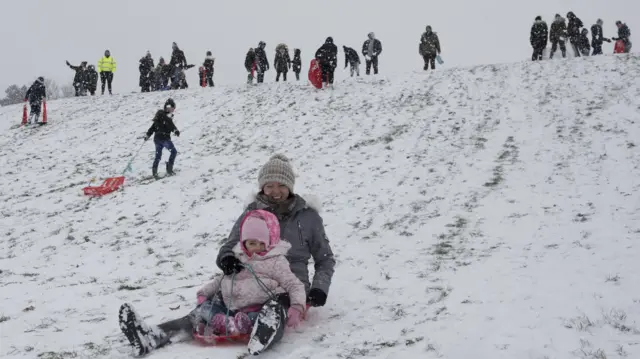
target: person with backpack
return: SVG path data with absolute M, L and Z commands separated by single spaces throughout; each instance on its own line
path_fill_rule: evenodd
M 30 107 L 30 112 L 27 123 L 30 125 L 32 122 L 37 123 L 41 112 L 42 103 L 46 98 L 46 90 L 43 77 L 38 77 L 34 83 L 30 86 L 25 95 L 24 102 L 29 101 Z
M 435 63 L 437 55 L 441 53 L 441 49 L 439 39 L 437 33 L 433 32 L 431 26 L 426 26 L 425 31 L 422 35 L 420 40 L 419 51 L 420 55 L 423 57 L 424 63 L 424 69 L 425 71 L 429 69 L 429 64 L 431 65 L 431 69 L 435 71 Z
M 294 49 L 294 58 L 292 62 L 292 69 L 296 76 L 296 80 L 298 81 L 300 80 L 300 76 L 302 64 L 301 57 L 301 50 L 299 49 Z
M 283 77 L 283 81 L 287 82 L 287 75 L 288 71 L 291 67 L 291 61 L 288 48 L 286 44 L 279 44 L 276 48 L 276 52 L 274 60 L 274 67 L 276 71 L 276 81 L 278 83 L 281 73 Z
M 155 133 L 154 137 L 155 151 L 155 158 L 152 167 L 152 174 L 155 179 L 159 179 L 158 172 L 158 168 L 162 155 L 162 150 L 165 148 L 170 151 L 170 158 L 166 165 L 166 173 L 170 176 L 175 174 L 173 170 L 175 159 L 177 155 L 177 151 L 171 139 L 171 132 L 175 133 L 176 136 L 180 137 L 180 132 L 175 125 L 173 121 L 173 115 L 176 105 L 173 99 L 169 98 L 165 103 L 164 108 L 157 111 L 156 115 L 154 116 L 152 125 L 148 130 L 143 140 L 146 141 Z
M 150 74 L 152 73 L 155 66 L 151 53 L 148 50 L 145 56 L 139 60 L 139 72 L 140 74 L 139 85 L 141 88 L 141 92 L 151 92 L 151 78 Z
M 332 37 L 328 37 L 325 42 L 316 52 L 315 57 L 319 64 L 321 69 L 322 75 L 322 82 L 328 86 L 332 86 L 334 82 L 334 72 L 337 65 L 337 54 L 338 50 L 336 45 L 334 45 Z
M 110 51 L 106 50 L 103 57 L 98 61 L 98 72 L 100 73 L 101 85 L 101 94 L 104 95 L 105 85 L 108 85 L 108 89 L 110 96 L 112 93 L 112 83 L 115 71 L 116 71 L 116 61 L 111 55 Z
M 575 57 L 580 57 L 581 55 L 579 47 L 580 38 L 581 30 L 579 29 L 583 27 L 583 22 L 572 12 L 568 12 L 567 15 L 568 21 L 569 19 L 567 30 L 567 34 L 569 38 Z
M 602 49 L 602 45 L 604 41 L 611 43 L 611 39 L 605 38 L 603 36 L 603 27 L 602 29 L 603 22 L 601 19 L 597 19 L 596 24 L 592 25 L 591 30 L 592 40 L 591 44 L 593 49 L 592 55 L 599 55 L 603 54 Z
M 378 74 L 378 58 L 382 50 L 382 46 L 380 40 L 376 39 L 374 33 L 370 32 L 368 35 L 368 39 L 364 41 L 362 48 L 362 52 L 365 58 L 366 64 L 366 75 L 370 75 L 370 72 L 372 65 L 374 70 L 374 74 Z
M 89 92 L 92 96 L 94 96 L 97 88 L 98 77 L 99 77 L 98 73 L 96 70 L 94 65 L 89 65 L 87 69 L 85 78 L 86 80 L 86 87 Z
M 567 28 L 565 19 L 561 17 L 561 14 L 556 14 L 553 22 L 550 28 L 550 33 L 549 38 L 552 44 L 550 55 L 550 59 L 552 59 L 559 45 L 563 58 L 566 58 L 566 44 L 565 46 Z
M 86 70 L 87 62 L 83 61 L 79 66 L 75 66 L 71 65 L 67 60 L 66 63 L 71 69 L 75 71 L 75 75 L 73 81 L 73 86 L 75 90 L 75 96 L 77 97 L 85 95 L 86 87 Z
M 531 29 L 530 36 L 530 42 L 533 49 L 532 61 L 539 61 L 543 59 L 543 52 L 547 45 L 548 40 L 548 28 L 547 23 L 543 21 L 541 16 L 537 16 L 533 25 Z
M 343 45 L 343 51 L 345 54 L 345 70 L 350 65 L 350 76 L 353 77 L 354 73 L 360 76 L 359 71 L 360 59 L 357 51 L 352 48 Z
M 611 40 L 622 41 L 624 48 L 623 52 L 626 53 L 630 53 L 630 51 L 632 47 L 632 42 L 630 41 L 630 37 L 631 33 L 629 28 L 626 24 L 622 23 L 623 22 L 619 20 L 615 22 L 618 29 L 618 37 L 616 38 L 611 38 L 613 39 Z
M 250 48 L 247 53 L 245 57 L 245 61 L 244 65 L 246 70 L 248 73 L 247 82 L 248 84 L 252 84 L 254 78 L 254 74 L 257 66 L 255 49 L 254 48 Z
M 258 46 L 255 50 L 255 55 L 256 67 L 255 69 L 257 73 L 257 83 L 264 83 L 264 73 L 269 70 L 270 67 L 265 50 L 266 42 L 260 41 Z

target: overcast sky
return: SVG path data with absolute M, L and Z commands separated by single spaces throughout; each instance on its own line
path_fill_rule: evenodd
M 216 58 L 214 81 L 218 84 L 241 84 L 247 79 L 243 65 L 246 52 L 261 40 L 267 42 L 267 55 L 272 63 L 276 45 L 283 42 L 288 44 L 293 57 L 293 48 L 302 48 L 303 72 L 316 50 L 328 36 L 333 36 L 339 51 L 339 69 L 344 66 L 342 44 L 360 50 L 368 32 L 373 31 L 382 42 L 383 52 L 380 58 L 381 72 L 386 75 L 418 69 L 423 65 L 417 52 L 420 35 L 428 23 L 439 34 L 446 66 L 452 66 L 519 61 L 530 57 L 529 33 L 534 17 L 540 14 L 549 24 L 556 11 L 564 16 L 573 10 L 589 28 L 599 16 L 605 21 L 604 34 L 609 37 L 616 35 L 615 20 L 621 19 L 630 26 L 637 52 L 640 47 L 640 28 L 640 0 L 315 0 L 222 1 L 210 0 L 112 0 L 104 1 L 82 0 L 2 0 L 2 18 L 0 25 L 2 43 L 0 95 L 8 85 L 30 83 L 38 76 L 51 77 L 60 83 L 70 83 L 74 74 L 65 64 L 65 59 L 75 65 L 85 60 L 94 65 L 108 48 L 119 65 L 114 80 L 114 93 L 138 91 L 138 60 L 150 49 L 156 63 L 160 55 L 169 60 L 173 40 L 185 51 L 188 62 L 200 66 L 208 49 Z M 187 72 L 191 87 L 197 83 L 197 67 Z M 275 77 L 275 72 L 269 71 L 265 80 L 272 82 Z M 606 43 L 604 51 L 610 54 L 614 46 Z M 337 81 L 347 74 L 338 72 Z

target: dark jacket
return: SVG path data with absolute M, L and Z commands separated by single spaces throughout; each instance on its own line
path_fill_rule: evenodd
M 254 49 L 250 49 L 247 54 L 245 58 L 245 69 L 249 72 L 251 72 L 256 61 L 256 56 L 255 51 Z
M 423 56 L 428 54 L 430 55 L 434 55 L 441 52 L 440 42 L 436 32 L 431 32 L 427 33 L 427 32 L 423 33 L 420 40 L 419 53 Z
M 159 142 L 169 140 L 171 140 L 171 132 L 177 132 L 178 130 L 174 124 L 172 117 L 169 116 L 168 113 L 163 110 L 159 110 L 156 114 L 153 120 L 153 123 L 147 132 L 147 137 L 149 137 L 155 132 L 154 142 Z
M 209 56 L 207 56 L 204 61 L 203 66 L 207 72 L 208 77 L 209 76 L 214 73 L 214 61 L 213 57 Z
M 37 79 L 29 88 L 25 94 L 25 98 L 31 103 L 36 103 L 42 101 L 46 96 L 46 89 L 44 84 Z
M 577 41 L 577 46 L 580 51 L 587 54 L 590 52 L 591 48 L 587 33 L 582 33 L 578 36 Z
M 630 37 L 631 33 L 629 27 L 625 24 L 623 24 L 618 30 L 618 39 L 622 40 L 624 43 L 628 45 L 630 42 Z
M 277 215 L 280 226 L 282 239 L 290 244 L 291 248 L 286 256 L 290 264 L 291 270 L 305 286 L 307 294 L 311 288 L 317 288 L 328 294 L 336 262 L 328 239 L 325 233 L 323 221 L 316 208 L 306 202 L 302 197 L 295 195 L 296 199 L 288 215 Z M 275 214 L 275 210 L 261 200 L 259 194 L 240 216 L 233 227 L 229 236 L 220 248 L 216 262 L 219 267 L 221 259 L 230 256 L 234 256 L 232 249 L 239 242 L 241 221 L 248 211 L 258 209 L 266 210 Z M 308 262 L 313 257 L 315 272 L 311 284 L 309 280 Z
M 290 67 L 291 65 L 291 60 L 287 49 L 283 54 L 279 52 L 281 51 L 277 50 L 276 49 L 276 54 L 274 60 L 274 67 L 277 72 L 281 72 L 286 73 Z
M 152 71 L 155 66 L 152 57 L 148 56 L 145 56 L 139 60 L 139 71 L 141 75 L 146 76 Z
M 70 64 L 67 61 L 67 64 L 71 69 L 75 71 L 75 74 L 73 82 L 74 86 L 84 85 L 86 81 L 86 72 L 85 74 L 86 69 L 81 66 L 74 66 Z
M 171 68 L 175 66 L 181 68 L 185 68 L 187 65 L 187 61 L 183 51 L 177 48 L 173 50 L 170 62 L 169 64 Z
M 97 87 L 98 77 L 98 73 L 95 69 L 88 68 L 86 72 L 86 77 L 87 89 L 94 90 L 94 92 Z
M 531 29 L 530 38 L 530 42 L 533 48 L 539 49 L 540 48 L 544 48 L 547 46 L 548 38 L 548 27 L 547 23 L 541 20 L 537 20 L 533 25 Z
M 591 28 L 592 40 L 591 44 L 595 47 L 603 44 L 604 39 L 603 36 L 603 30 L 601 26 L 597 24 L 593 24 Z
M 337 46 L 330 42 L 326 42 L 316 51 L 315 57 L 321 65 L 329 66 L 329 65 L 335 68 L 337 65 L 337 55 L 338 51 Z
M 362 51 L 363 55 L 367 56 L 368 55 L 372 57 L 374 57 L 379 56 L 382 51 L 382 47 L 381 42 L 377 39 L 373 39 L 374 42 L 373 47 L 373 54 L 368 54 L 369 49 L 370 39 L 366 39 L 363 44 Z
M 572 13 L 569 13 L 568 15 L 569 23 L 568 21 L 567 31 L 567 35 L 572 39 L 577 39 L 580 35 L 580 28 L 583 27 L 583 22 L 577 17 Z
M 567 29 L 566 22 L 564 18 L 555 19 L 550 28 L 550 33 L 549 38 L 551 42 L 557 42 L 559 41 L 561 37 L 566 37 L 567 35 Z
M 301 57 L 301 53 L 300 49 L 295 49 L 294 52 L 294 58 L 292 62 L 293 71 L 296 73 L 302 72 L 301 71 L 301 64 L 302 66 Z
M 257 66 L 263 71 L 267 71 L 268 70 L 270 66 L 265 52 L 264 49 L 257 47 L 259 48 L 255 48 L 255 57 L 257 62 Z
M 343 50 L 345 54 L 345 68 L 346 68 L 348 64 L 355 63 L 360 63 L 360 59 L 358 53 L 353 48 L 345 47 L 344 46 Z

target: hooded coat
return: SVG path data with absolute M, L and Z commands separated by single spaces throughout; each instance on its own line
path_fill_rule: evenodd
M 242 224 L 250 217 L 257 217 L 265 220 L 269 233 L 269 242 L 266 252 L 250 255 L 246 250 L 243 243 L 239 242 L 234 245 L 232 249 L 233 254 L 242 263 L 251 267 L 256 277 L 249 270 L 245 269 L 234 275 L 221 275 L 217 277 L 198 291 L 197 295 L 211 298 L 221 291 L 223 301 L 230 310 L 236 310 L 266 303 L 270 298 L 269 293 L 259 285 L 258 278 L 273 294 L 288 293 L 292 307 L 296 307 L 303 314 L 306 304 L 306 294 L 304 285 L 291 270 L 288 260 L 285 256 L 292 247 L 290 243 L 280 240 L 280 227 L 277 217 L 273 214 L 264 210 L 254 210 L 247 213 L 241 220 L 240 229 L 244 228 Z M 239 234 L 242 237 L 241 230 Z
M 581 33 L 580 28 L 583 27 L 583 23 L 573 12 L 569 12 L 568 15 L 569 23 L 568 21 L 567 31 L 567 35 L 571 38 L 569 39 L 577 40 Z
M 422 34 L 419 47 L 419 51 L 420 55 L 424 56 L 428 54 L 434 56 L 441 51 L 439 39 L 436 32 L 430 31 L 431 32 L 426 32 Z
M 281 237 L 285 241 L 289 243 L 291 247 L 286 256 L 289 262 L 291 270 L 303 284 L 307 293 L 312 288 L 318 288 L 328 295 L 335 266 L 335 259 L 328 239 L 325 233 L 323 221 L 318 212 L 318 206 L 313 206 L 298 195 L 294 195 L 295 199 L 286 213 L 278 215 Z M 246 207 L 245 211 L 235 223 L 228 238 L 219 250 L 216 263 L 220 268 L 220 261 L 227 256 L 234 256 L 234 248 L 239 241 L 241 224 L 247 212 L 256 209 L 263 209 L 276 214 L 276 209 L 270 206 L 260 194 L 252 196 L 253 201 Z M 308 266 L 310 258 L 313 258 L 315 271 L 312 283 L 309 282 L 309 273 Z
M 550 28 L 550 33 L 549 37 L 551 42 L 558 42 L 562 38 L 567 37 L 567 29 L 566 20 L 561 17 L 556 17 Z
M 536 20 L 533 25 L 531 29 L 530 38 L 530 42 L 533 48 L 538 49 L 547 47 L 548 37 L 548 27 L 546 22 L 542 20 Z
M 296 74 L 297 73 L 301 72 L 301 64 L 302 66 L 301 57 L 301 50 L 299 49 L 295 49 L 294 52 L 294 58 L 292 62 L 293 70 Z
M 30 103 L 37 103 L 41 101 L 46 97 L 46 89 L 44 83 L 38 79 L 30 86 L 25 95 L 25 99 L 28 99 Z
M 327 66 L 331 65 L 334 69 L 337 65 L 337 55 L 338 51 L 337 46 L 333 43 L 333 39 L 329 37 L 321 47 L 316 51 L 315 57 L 321 65 Z
M 288 48 L 286 45 L 282 44 L 276 47 L 276 54 L 274 60 L 274 67 L 277 72 L 287 73 L 291 65 L 291 61 Z M 284 53 L 279 52 L 283 48 Z

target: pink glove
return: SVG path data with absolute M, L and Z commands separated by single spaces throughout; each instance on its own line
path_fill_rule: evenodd
M 290 327 L 297 328 L 300 324 L 302 320 L 302 314 L 299 310 L 292 307 L 290 307 L 287 314 L 288 318 L 287 322 L 287 326 Z
M 197 304 L 199 305 L 203 303 L 203 302 L 207 300 L 208 299 L 204 296 L 198 296 L 197 299 Z

